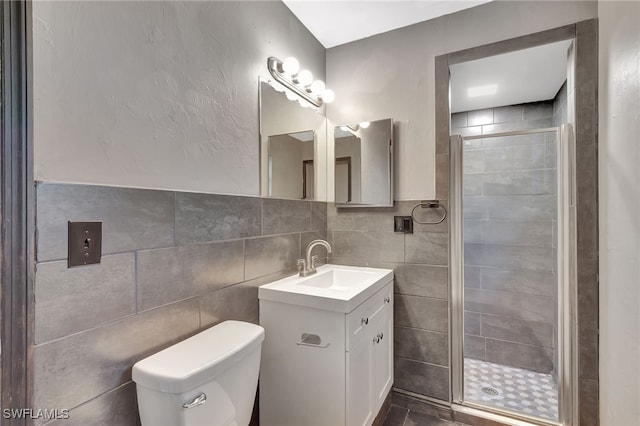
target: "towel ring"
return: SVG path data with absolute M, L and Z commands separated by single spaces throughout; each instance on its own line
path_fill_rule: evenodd
M 441 223 L 446 219 L 447 215 L 447 211 L 444 205 L 439 202 L 439 200 L 433 200 L 429 201 L 426 201 L 416 204 L 413 208 L 411 212 L 411 217 L 414 222 L 418 224 L 437 224 Z M 431 222 L 426 221 L 422 222 L 415 219 L 414 213 L 417 207 L 427 208 L 425 207 L 434 208 L 441 208 L 443 212 L 442 216 L 439 220 Z

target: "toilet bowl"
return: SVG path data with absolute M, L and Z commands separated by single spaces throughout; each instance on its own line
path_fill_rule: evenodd
M 264 329 L 258 325 L 237 321 L 225 321 L 198 334 L 138 362 L 133 366 L 132 377 L 136 384 L 139 412 L 143 426 L 169 425 L 174 426 L 245 426 L 249 424 L 255 399 L 260 362 L 261 346 L 264 336 Z

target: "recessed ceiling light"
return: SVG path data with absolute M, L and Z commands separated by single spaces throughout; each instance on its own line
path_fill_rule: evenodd
M 469 98 L 482 96 L 493 95 L 497 93 L 497 84 L 492 84 L 488 85 L 480 86 L 468 88 L 468 96 Z

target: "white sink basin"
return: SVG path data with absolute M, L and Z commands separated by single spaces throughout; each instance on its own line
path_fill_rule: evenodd
M 319 267 L 316 274 L 305 277 L 300 277 L 296 274 L 263 286 L 259 287 L 259 299 L 272 301 L 346 313 L 350 312 L 393 279 L 393 271 L 389 269 L 334 265 L 329 264 Z

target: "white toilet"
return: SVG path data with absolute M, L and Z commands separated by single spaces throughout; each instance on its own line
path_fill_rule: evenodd
M 258 325 L 237 321 L 226 321 L 138 362 L 133 366 L 132 377 L 136 383 L 139 412 L 143 426 L 169 425 L 174 426 L 246 426 L 250 422 L 257 386 L 262 342 L 264 338 L 264 329 Z

